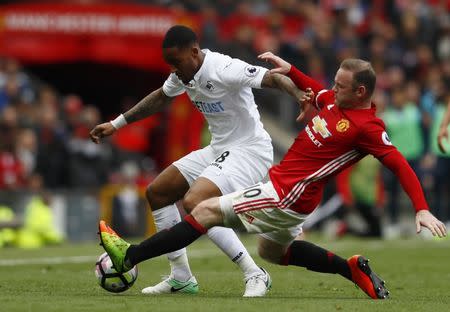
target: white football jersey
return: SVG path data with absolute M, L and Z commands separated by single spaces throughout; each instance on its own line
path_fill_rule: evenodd
M 186 92 L 194 105 L 205 117 L 209 125 L 209 130 L 212 136 L 211 145 L 216 151 L 220 151 L 229 146 L 237 145 L 248 142 L 260 142 L 265 139 L 270 145 L 270 137 L 263 127 L 251 88 L 261 88 L 261 80 L 268 69 L 251 65 L 241 60 L 204 49 L 205 57 L 202 65 L 189 84 L 184 84 L 173 72 L 163 84 L 163 92 L 171 98 Z

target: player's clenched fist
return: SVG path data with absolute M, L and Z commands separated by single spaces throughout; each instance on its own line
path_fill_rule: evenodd
M 91 129 L 90 136 L 92 141 L 97 144 L 99 143 L 101 138 L 112 135 L 116 130 L 112 124 L 110 123 L 112 122 L 107 122 L 96 126 L 92 131 Z
M 300 101 L 301 104 L 304 105 L 312 105 L 315 97 L 315 95 L 314 90 L 313 92 L 311 88 L 306 88 L 305 92 L 302 97 Z
M 306 110 L 307 110 L 308 105 L 312 105 L 315 98 L 315 94 L 310 87 L 305 90 L 305 92 L 300 100 L 300 107 L 301 111 L 299 115 L 296 119 L 297 122 L 301 122 L 304 119 Z

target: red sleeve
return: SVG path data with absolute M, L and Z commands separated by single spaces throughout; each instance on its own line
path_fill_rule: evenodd
M 298 88 L 304 91 L 307 88 L 311 88 L 314 92 L 316 94 L 320 91 L 324 89 L 324 88 L 321 84 L 310 77 L 306 75 L 295 67 L 296 66 L 291 66 L 291 68 L 288 74 L 288 75 L 296 85 Z
M 367 121 L 361 120 L 362 125 L 360 129 L 360 133 L 356 143 L 359 150 L 363 151 L 365 153 L 370 154 L 379 159 L 383 158 L 390 153 L 397 150 L 395 146 L 393 146 L 385 130 L 385 126 L 382 120 L 378 118 L 374 118 Z
M 388 168 L 395 174 L 403 188 L 410 198 L 414 206 L 416 211 L 425 209 L 428 210 L 428 205 L 425 199 L 421 186 L 415 173 L 401 153 L 392 144 L 385 130 L 385 126 L 381 119 L 375 118 L 364 123 L 359 137 L 357 143 L 358 148 L 365 153 L 371 154 L 377 158 Z
M 381 159 L 381 162 L 395 174 L 399 180 L 403 188 L 410 198 L 413 204 L 416 211 L 423 210 L 429 210 L 422 188 L 418 179 L 415 173 L 401 153 L 396 150 L 393 152 L 388 154 L 388 155 Z
M 334 103 L 334 92 L 330 90 L 326 90 L 321 84 L 310 77 L 306 75 L 295 67 L 296 66 L 292 66 L 288 74 L 288 75 L 292 80 L 298 88 L 304 91 L 308 88 L 312 89 L 316 96 L 315 102 L 316 104 L 316 108 L 321 109 L 325 105 Z M 319 96 L 324 98 L 325 102 L 323 101 L 319 101 Z M 322 94 L 327 94 L 326 96 L 322 96 Z M 324 103 L 328 101 L 332 101 L 329 103 Z

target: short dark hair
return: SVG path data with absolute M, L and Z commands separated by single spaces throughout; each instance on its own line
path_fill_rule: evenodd
M 163 40 L 162 47 L 165 48 L 171 48 L 175 47 L 180 48 L 185 48 L 190 46 L 194 43 L 198 42 L 197 36 L 192 29 L 182 25 L 175 25 L 170 28 L 166 33 Z
M 353 87 L 356 89 L 360 85 L 364 85 L 367 89 L 367 93 L 369 97 L 373 94 L 375 88 L 376 80 L 376 75 L 374 70 L 369 62 L 359 59 L 346 59 L 341 63 L 340 68 L 353 72 Z

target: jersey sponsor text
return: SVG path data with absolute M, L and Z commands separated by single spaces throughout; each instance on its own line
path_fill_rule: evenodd
M 193 102 L 200 112 L 205 113 L 219 113 L 225 111 L 225 110 L 221 102 L 220 101 L 211 103 L 199 101 L 195 101 Z

